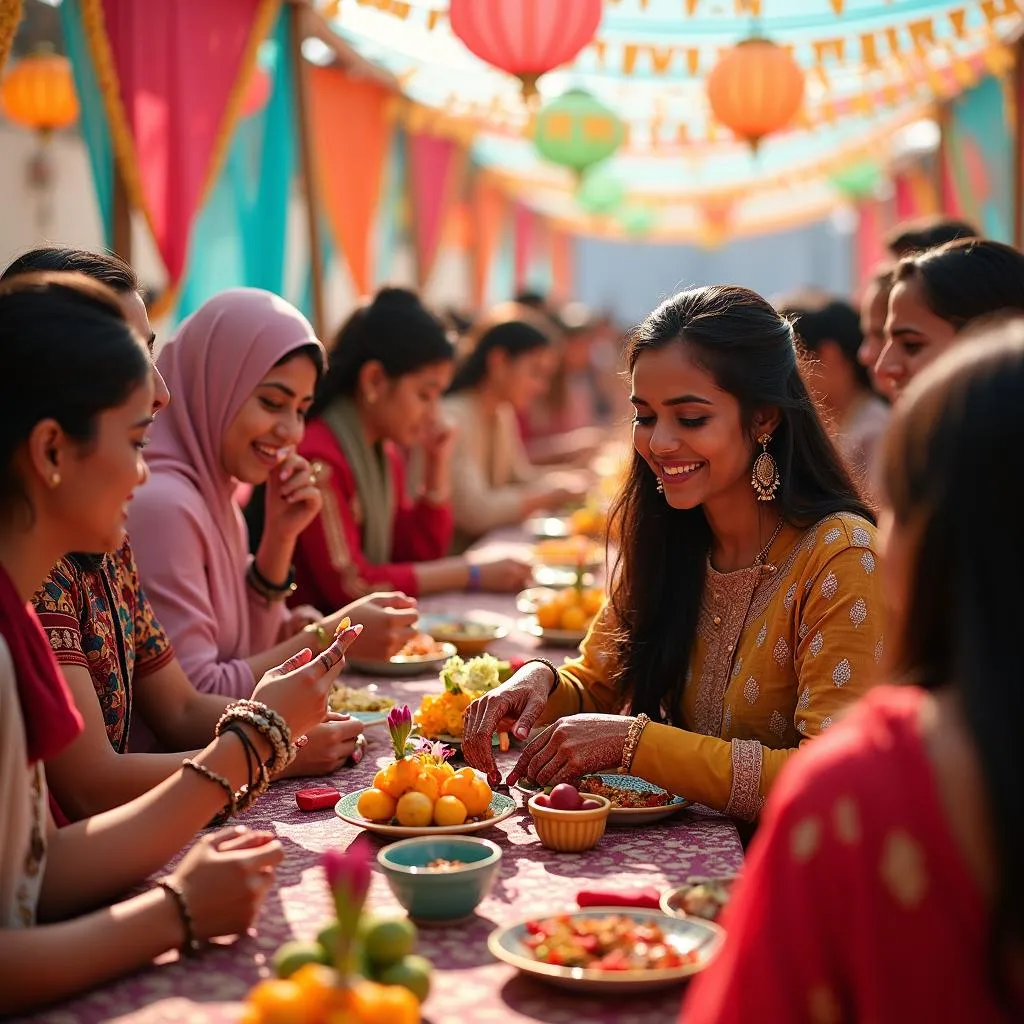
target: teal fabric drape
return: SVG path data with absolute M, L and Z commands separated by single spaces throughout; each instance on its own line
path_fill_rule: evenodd
M 72 65 L 74 80 L 80 108 L 80 128 L 87 146 L 99 210 L 102 222 L 104 242 L 108 248 L 112 246 L 113 234 L 112 220 L 114 167 L 112 145 L 102 98 L 84 34 L 78 0 L 64 0 L 59 9 L 65 48 Z
M 406 188 L 407 165 L 405 132 L 399 128 L 395 130 L 391 143 L 376 230 L 375 250 L 377 255 L 376 264 L 377 284 L 387 283 L 393 276 L 395 255 L 410 235 L 408 222 L 409 206 Z
M 515 288 L 515 251 L 513 230 L 509 222 L 505 228 L 490 269 L 486 293 L 487 306 L 512 299 Z
M 282 10 L 271 36 L 264 42 L 259 55 L 260 64 L 272 78 L 271 94 L 264 109 L 239 122 L 222 170 L 194 226 L 190 242 L 188 265 L 175 317 L 182 320 L 213 294 L 226 288 L 246 285 L 284 294 L 289 202 L 296 161 L 296 137 L 294 123 L 294 79 L 290 46 L 290 23 L 287 4 Z

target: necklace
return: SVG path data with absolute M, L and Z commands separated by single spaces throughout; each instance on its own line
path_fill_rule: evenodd
M 769 563 L 765 563 L 765 558 L 779 535 L 785 523 L 785 519 L 781 517 L 771 537 L 767 543 L 756 556 L 753 563 L 754 567 L 763 566 L 763 570 L 769 574 L 773 574 L 777 571 L 777 567 L 773 564 Z

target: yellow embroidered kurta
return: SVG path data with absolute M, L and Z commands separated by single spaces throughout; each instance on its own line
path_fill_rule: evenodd
M 884 602 L 872 524 L 856 515 L 839 513 L 803 530 L 785 525 L 765 560 L 776 567 L 774 574 L 762 566 L 723 574 L 709 568 L 682 703 L 684 729 L 653 723 L 644 730 L 633 761 L 632 772 L 695 801 L 747 820 L 755 819 L 776 774 L 801 744 L 821 731 L 873 684 L 883 648 Z M 581 657 L 561 668 L 559 685 L 547 703 L 544 721 L 583 711 L 613 713 L 619 710 L 613 687 L 606 678 L 610 664 L 606 643 L 613 626 L 606 607 L 581 646 Z

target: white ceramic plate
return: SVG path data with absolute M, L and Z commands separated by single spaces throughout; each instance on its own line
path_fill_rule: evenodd
M 485 830 L 507 818 L 518 809 L 516 803 L 512 797 L 493 792 L 490 807 L 490 816 L 485 819 L 467 822 L 461 825 L 441 826 L 409 827 L 370 821 L 359 814 L 357 808 L 358 799 L 364 790 L 359 790 L 342 797 L 335 807 L 335 812 L 339 818 L 349 823 L 379 835 L 400 838 L 405 838 L 451 834 L 469 834 Z
M 687 807 L 690 802 L 681 796 L 673 796 L 667 805 L 639 808 L 620 808 L 613 806 L 608 818 L 608 824 L 615 826 L 634 826 L 651 824 L 669 817 Z M 589 773 L 611 787 L 632 791 L 665 793 L 665 790 L 639 777 L 614 773 Z M 544 788 L 520 779 L 514 786 L 522 792 L 532 796 Z M 581 787 L 581 791 L 585 791 L 585 787 Z
M 359 720 L 366 729 L 386 722 L 390 711 L 386 710 L 384 711 L 342 711 L 337 713 L 349 715 L 352 718 Z
M 457 653 L 456 647 L 450 643 L 441 643 L 443 653 L 438 655 L 416 656 L 396 655 L 387 661 L 367 661 L 349 656 L 347 660 L 352 670 L 366 675 L 386 677 L 396 677 L 426 675 L 440 670 L 448 659 Z
M 584 639 L 586 631 L 551 629 L 545 629 L 539 626 L 535 617 L 527 616 L 519 620 L 516 627 L 520 632 L 537 637 L 546 645 L 561 647 L 577 647 Z
M 720 927 L 704 920 L 692 918 L 674 918 L 657 911 L 618 907 L 614 908 L 590 908 L 565 915 L 573 919 L 600 918 L 611 915 L 628 917 L 634 921 L 656 923 L 665 934 L 670 944 L 683 952 L 698 951 L 696 962 L 676 968 L 657 970 L 607 971 L 556 966 L 536 960 L 524 942 L 527 935 L 526 925 L 532 921 L 541 921 L 555 915 L 543 915 L 491 932 L 487 946 L 494 957 L 531 976 L 557 986 L 578 991 L 610 994 L 646 991 L 677 985 L 704 968 L 717 952 L 724 939 L 724 933 Z

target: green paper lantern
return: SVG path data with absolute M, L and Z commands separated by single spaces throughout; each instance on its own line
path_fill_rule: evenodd
M 576 201 L 586 211 L 595 214 L 605 214 L 613 212 L 622 204 L 625 196 L 624 184 L 615 176 L 598 170 L 585 175 L 580 183 L 576 193 Z
M 570 90 L 541 109 L 537 115 L 534 127 L 534 144 L 544 158 L 556 164 L 567 167 L 579 174 L 611 156 L 624 142 L 626 130 L 624 124 L 615 112 L 584 91 Z
M 622 227 L 628 235 L 639 236 L 647 234 L 654 226 L 656 218 L 654 210 L 646 206 L 631 206 L 623 210 L 619 219 Z
M 873 161 L 863 161 L 845 167 L 834 173 L 829 180 L 831 185 L 846 198 L 852 200 L 863 199 L 877 192 L 883 181 L 883 173 L 879 165 Z

